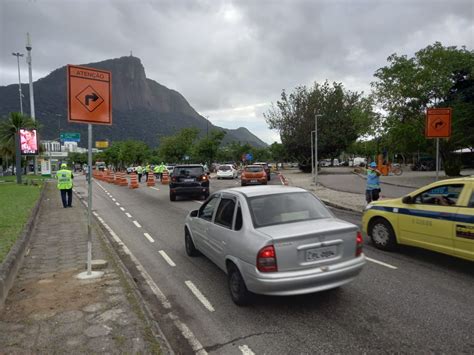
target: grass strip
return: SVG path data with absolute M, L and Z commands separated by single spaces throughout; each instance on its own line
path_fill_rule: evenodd
M 0 263 L 2 262 L 21 233 L 40 195 L 41 189 L 41 185 L 28 185 L 6 184 L 0 184 Z

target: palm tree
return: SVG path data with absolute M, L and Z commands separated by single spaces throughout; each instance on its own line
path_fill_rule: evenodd
M 0 148 L 4 153 L 10 152 L 12 156 L 16 156 L 16 169 L 17 183 L 21 184 L 21 158 L 19 154 L 17 154 L 19 151 L 19 129 L 34 129 L 38 127 L 37 123 L 32 118 L 17 112 L 11 112 L 6 119 L 0 121 Z

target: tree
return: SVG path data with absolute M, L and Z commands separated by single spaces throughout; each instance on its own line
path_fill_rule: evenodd
M 203 138 L 196 142 L 191 151 L 192 159 L 196 162 L 206 162 L 210 164 L 215 160 L 220 145 L 226 133 L 226 131 L 212 130 L 209 135 Z
M 434 142 L 424 139 L 425 121 L 425 113 L 427 108 L 436 107 L 453 107 L 452 126 L 452 137 L 448 140 L 441 140 L 440 150 L 447 169 L 454 160 L 451 151 L 463 148 L 474 142 L 473 106 L 474 52 L 463 47 L 459 49 L 454 46 L 445 48 L 441 43 L 437 42 L 415 53 L 414 57 L 409 58 L 405 55 L 400 56 L 395 53 L 388 57 L 388 65 L 377 70 L 374 75 L 378 80 L 372 83 L 374 97 L 386 114 L 383 121 L 383 128 L 386 136 L 392 147 L 405 152 L 426 151 L 433 150 Z
M 370 99 L 363 97 L 361 93 L 346 90 L 341 83 L 334 83 L 330 85 L 327 81 L 321 85 L 316 82 L 310 90 L 304 86 L 296 88 L 294 92 L 289 95 L 283 90 L 280 99 L 264 116 L 270 128 L 278 130 L 288 158 L 297 161 L 308 164 L 311 158 L 311 137 L 310 132 L 315 129 L 315 114 L 322 115 L 318 120 L 318 153 L 321 158 L 335 158 L 360 136 L 370 132 L 375 116 L 372 110 L 372 103 Z
M 200 131 L 196 128 L 185 128 L 180 131 L 175 135 L 161 138 L 159 147 L 158 152 L 159 157 L 164 161 L 172 163 L 177 163 L 183 161 L 185 156 L 189 156 L 191 152 L 192 146 L 198 135 Z

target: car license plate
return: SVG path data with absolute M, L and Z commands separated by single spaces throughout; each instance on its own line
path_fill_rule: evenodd
M 254 183 L 258 182 L 256 181 L 258 180 L 252 180 L 249 182 Z
M 186 178 L 182 180 L 185 182 L 193 182 L 196 180 L 193 178 Z
M 314 261 L 318 260 L 327 259 L 336 256 L 337 252 L 337 246 L 330 246 L 328 247 L 324 247 L 306 250 L 306 261 Z

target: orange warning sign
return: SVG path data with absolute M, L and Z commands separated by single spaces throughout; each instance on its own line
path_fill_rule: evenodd
M 68 122 L 112 125 L 111 85 L 111 72 L 92 68 L 68 65 L 67 67 L 68 91 Z
M 452 108 L 431 108 L 427 110 L 426 117 L 425 136 L 428 138 L 449 138 L 451 135 L 451 118 Z

